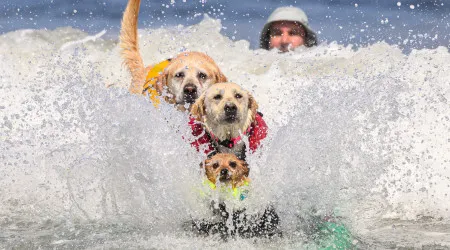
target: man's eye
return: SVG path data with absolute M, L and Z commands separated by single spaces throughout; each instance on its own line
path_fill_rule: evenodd
M 300 31 L 292 31 L 288 34 L 291 36 L 304 36 L 304 33 Z
M 182 78 L 186 75 L 182 72 L 178 72 L 180 73 L 176 73 L 175 76 L 177 78 Z
M 242 97 L 242 95 L 237 93 L 236 95 L 235 93 L 235 98 L 237 99 L 241 99 Z
M 216 94 L 213 98 L 216 100 L 220 100 L 222 97 L 219 93 L 217 96 Z
M 277 30 L 272 32 L 271 32 L 270 36 L 281 36 L 282 34 L 282 32 Z
M 199 78 L 202 79 L 206 79 L 207 77 L 208 76 L 204 73 L 200 72 L 198 75 Z
M 214 163 L 213 166 L 214 169 L 216 169 L 220 166 L 219 165 L 218 163 Z

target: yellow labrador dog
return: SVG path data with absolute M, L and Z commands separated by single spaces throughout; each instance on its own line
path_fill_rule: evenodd
M 181 109 L 184 109 L 185 104 L 191 105 L 202 94 L 204 89 L 217 82 L 226 82 L 227 79 L 218 67 L 212 58 L 201 52 L 187 52 L 181 53 L 171 60 L 165 61 L 153 67 L 149 67 L 145 68 L 139 49 L 137 29 L 138 16 L 140 7 L 140 0 L 129 0 L 129 1 L 123 16 L 120 39 L 120 45 L 122 49 L 122 56 L 126 65 L 132 76 L 132 81 L 129 89 L 131 93 L 142 94 L 149 89 L 143 88 L 149 81 L 153 81 L 150 87 L 153 91 L 153 95 L 163 95 L 165 90 L 165 100 L 170 103 L 175 104 Z M 159 71 L 155 71 L 156 66 L 160 67 Z M 152 70 L 156 72 L 149 72 Z
M 199 150 L 203 150 L 206 154 L 223 153 L 232 153 L 244 161 L 246 149 L 244 138 L 248 138 L 250 150 L 252 153 L 260 146 L 261 140 L 266 137 L 268 128 L 261 115 L 257 110 L 258 104 L 250 93 L 234 83 L 217 83 L 208 88 L 197 100 L 192 106 L 191 111 L 191 119 L 190 123 L 193 133 L 196 138 L 191 144 Z

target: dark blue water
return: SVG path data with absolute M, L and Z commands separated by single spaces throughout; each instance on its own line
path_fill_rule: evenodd
M 293 5 L 304 9 L 309 17 L 312 28 L 317 31 L 322 42 L 330 42 L 335 41 L 341 44 L 353 44 L 357 46 L 362 46 L 379 41 L 385 41 L 391 44 L 396 44 L 408 52 L 413 48 L 434 48 L 438 46 L 450 47 L 450 0 L 374 0 L 370 1 L 362 0 L 319 0 L 315 1 L 299 0 L 169 0 L 155 1 L 143 0 L 140 19 L 140 28 L 154 28 L 181 24 L 186 26 L 197 23 L 203 18 L 203 12 L 214 18 L 221 19 L 224 27 L 222 33 L 231 38 L 237 40 L 242 39 L 249 40 L 253 48 L 257 47 L 260 31 L 270 13 L 277 7 L 287 5 Z M 116 38 L 120 27 L 120 20 L 126 4 L 126 0 L 2 0 L 0 7 L 0 33 L 21 29 L 52 29 L 63 26 L 71 26 L 92 33 L 98 32 L 104 29 L 108 30 L 107 37 Z

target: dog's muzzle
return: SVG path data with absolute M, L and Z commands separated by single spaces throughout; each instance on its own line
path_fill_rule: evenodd
M 197 87 L 193 84 L 187 84 L 183 89 L 183 98 L 186 103 L 193 104 L 197 98 Z
M 220 171 L 219 179 L 221 182 L 225 182 L 230 180 L 231 178 L 230 171 L 229 173 L 228 169 L 225 168 Z
M 237 119 L 237 106 L 235 104 L 229 103 L 224 106 L 225 117 L 225 121 L 232 123 L 236 121 Z

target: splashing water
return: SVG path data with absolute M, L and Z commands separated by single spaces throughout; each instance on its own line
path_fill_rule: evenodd
M 146 64 L 156 63 L 185 50 L 203 51 L 215 59 L 227 77 L 253 93 L 270 128 L 269 136 L 258 153 L 249 157 L 253 194 L 249 209 L 257 210 L 264 204 L 273 203 L 281 217 L 281 224 L 285 237 L 270 242 L 239 239 L 224 243 L 211 238 L 196 238 L 184 233 L 181 224 L 192 217 L 205 215 L 207 208 L 198 202 L 195 186 L 202 180 L 198 164 L 203 159 L 181 138 L 188 133 L 186 115 L 163 103 L 157 111 L 146 98 L 130 95 L 126 89 L 130 78 L 122 66 L 116 41 L 103 40 L 99 36 L 89 37 L 79 30 L 64 28 L 53 30 L 20 30 L 0 36 L 1 61 L 0 74 L 1 110 L 0 223 L 0 246 L 31 248 L 45 247 L 134 248 L 274 247 L 297 248 L 303 246 L 300 217 L 312 208 L 325 213 L 332 211 L 339 214 L 363 246 L 383 248 L 429 246 L 450 246 L 450 200 L 448 196 L 450 189 L 450 84 L 450 54 L 446 48 L 414 51 L 408 56 L 395 47 L 382 43 L 355 50 L 334 43 L 283 54 L 274 51 L 250 50 L 247 41 L 232 41 L 220 34 L 220 21 L 206 18 L 200 25 L 141 31 L 141 50 Z

